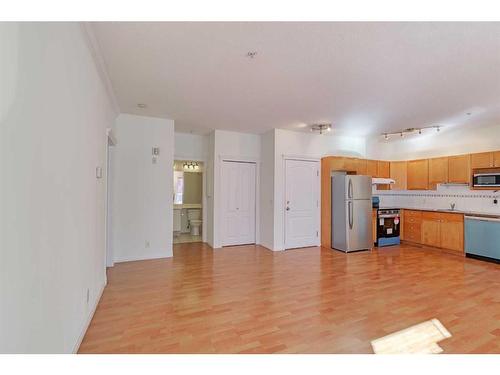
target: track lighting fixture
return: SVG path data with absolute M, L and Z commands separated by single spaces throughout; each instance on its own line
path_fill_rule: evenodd
M 388 140 L 391 136 L 395 136 L 399 135 L 401 137 L 399 138 L 403 138 L 407 135 L 409 135 L 417 133 L 421 136 L 423 134 L 424 130 L 431 129 L 436 129 L 437 132 L 440 132 L 441 126 L 440 126 L 434 125 L 436 126 L 430 126 L 418 128 L 409 128 L 393 132 L 385 132 L 381 134 L 383 136 L 385 140 Z

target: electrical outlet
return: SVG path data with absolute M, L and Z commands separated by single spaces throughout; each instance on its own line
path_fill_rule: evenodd
M 89 288 L 87 288 L 86 299 L 87 304 L 89 303 L 90 295 Z
M 149 241 L 145 241 L 145 248 L 150 248 L 150 242 Z

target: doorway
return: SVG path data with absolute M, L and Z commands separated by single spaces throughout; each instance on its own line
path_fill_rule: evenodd
M 320 204 L 319 200 L 320 192 L 320 188 L 319 161 L 312 160 L 285 159 L 285 249 L 289 249 L 315 246 L 319 246 L 320 240 L 319 226 L 320 220 Z
M 173 183 L 173 188 L 174 194 L 173 199 L 174 203 L 173 216 L 173 244 L 203 242 L 203 184 L 203 173 L 204 166 L 203 162 L 191 160 L 174 160 Z
M 222 227 L 222 246 L 229 246 L 249 244 L 254 244 L 256 241 L 256 182 L 256 163 L 252 162 L 226 161 L 222 161 L 221 177 L 222 219 L 221 223 Z

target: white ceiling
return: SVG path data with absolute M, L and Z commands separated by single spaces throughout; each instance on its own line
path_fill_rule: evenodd
M 120 108 L 122 112 L 175 119 L 176 131 L 206 133 L 213 128 L 256 133 L 261 133 L 273 128 L 300 129 L 303 125 L 318 122 L 333 122 L 334 133 L 365 136 L 412 127 L 440 124 L 446 126 L 476 126 L 500 124 L 500 23 L 208 23 L 118 23 L 106 22 L 93 25 Z M 258 51 L 254 60 L 246 57 L 247 51 Z M 137 103 L 147 103 L 147 109 L 138 108 Z

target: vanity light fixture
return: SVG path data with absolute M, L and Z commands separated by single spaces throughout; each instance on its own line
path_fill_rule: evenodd
M 323 132 L 330 132 L 332 128 L 332 125 L 328 123 L 322 123 L 320 124 L 312 124 L 311 127 L 310 126 L 312 132 L 319 132 L 319 134 L 323 134 Z
M 440 132 L 441 126 L 436 125 L 424 127 L 416 128 L 409 128 L 393 132 L 385 132 L 381 134 L 384 138 L 387 141 L 390 137 L 399 135 L 401 137 L 399 138 L 403 138 L 407 135 L 410 135 L 418 133 L 419 135 L 423 134 L 425 130 L 430 129 L 434 129 L 437 131 L 435 132 Z
M 199 168 L 199 164 L 196 162 L 187 162 L 183 163 L 183 169 L 186 170 L 198 170 Z

